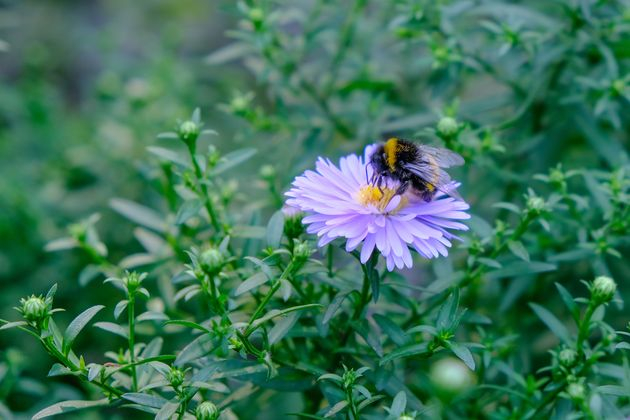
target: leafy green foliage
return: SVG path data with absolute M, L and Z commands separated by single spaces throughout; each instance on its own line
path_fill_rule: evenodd
M 331 2 L 321 0 L 260 2 L 249 1 L 194 5 L 184 2 L 122 3 L 94 12 L 111 19 L 112 29 L 97 36 L 86 11 L 55 2 L 15 5 L 24 25 L 0 33 L 0 51 L 12 65 L 0 71 L 5 87 L 0 94 L 0 171 L 0 262 L 3 292 L 0 344 L 0 417 L 42 418 L 88 408 L 99 417 L 143 415 L 158 418 L 272 418 L 289 413 L 302 418 L 627 418 L 630 414 L 629 322 L 622 309 L 626 300 L 630 236 L 628 131 L 630 21 L 627 1 L 490 2 L 412 0 Z M 335 158 L 393 134 L 449 148 L 466 158 L 466 165 L 452 173 L 474 213 L 466 232 L 447 258 L 424 260 L 414 255 L 414 270 L 388 273 L 376 254 L 364 264 L 334 242 L 321 249 L 300 224 L 302 215 L 283 207 L 283 195 L 294 176 L 313 166 L 316 156 Z M 100 69 L 95 76 L 75 65 L 55 37 L 43 36 L 32 45 L 23 41 L 67 26 L 66 13 L 76 13 L 77 33 L 89 33 Z M 227 35 L 209 48 L 207 27 Z M 149 61 L 135 62 L 125 53 L 145 50 Z M 170 26 L 157 34 L 154 24 L 168 21 Z

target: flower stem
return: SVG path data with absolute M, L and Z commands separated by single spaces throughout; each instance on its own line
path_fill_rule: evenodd
M 593 302 L 589 302 L 588 306 L 580 323 L 578 334 L 577 343 L 577 350 L 578 354 L 583 354 L 583 343 L 587 340 L 590 327 L 590 321 L 593 314 L 598 305 L 594 304 Z
M 194 169 L 198 184 L 202 194 L 205 207 L 209 215 L 211 223 L 216 232 L 220 232 L 222 230 L 219 221 L 218 216 L 208 192 L 207 186 L 203 182 L 203 172 L 196 158 L 193 144 L 189 144 L 188 149 L 190 156 Z
M 290 262 L 285 269 L 279 278 L 274 281 L 270 289 L 256 309 L 252 315 L 245 330 L 244 334 L 247 338 L 255 329 L 251 328 L 253 324 L 260 315 L 273 296 L 281 286 L 281 282 L 292 269 L 294 263 Z
M 137 375 L 135 363 L 135 296 L 133 293 L 129 293 L 128 312 L 129 336 L 129 347 L 131 368 L 132 384 L 132 389 L 134 392 L 137 391 L 138 386 L 137 381 Z

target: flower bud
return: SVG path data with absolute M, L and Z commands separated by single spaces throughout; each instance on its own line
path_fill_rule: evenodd
M 558 359 L 561 365 L 568 367 L 574 366 L 577 361 L 578 354 L 575 350 L 566 348 L 568 349 L 564 349 L 558 354 Z
M 531 214 L 536 216 L 541 214 L 543 211 L 545 207 L 545 202 L 543 198 L 536 196 L 530 196 L 527 200 L 527 211 Z
M 260 175 L 262 179 L 267 181 L 271 180 L 275 177 L 276 173 L 276 172 L 275 168 L 271 165 L 265 165 L 261 167 L 260 171 Z
M 399 415 L 398 420 L 413 420 L 416 418 L 406 414 L 404 414 L 400 416 Z
M 594 302 L 598 304 L 607 303 L 613 298 L 617 288 L 616 284 L 612 278 L 605 276 L 598 276 L 594 281 L 590 289 L 591 293 L 591 297 Z
M 458 359 L 451 357 L 447 357 L 433 364 L 430 370 L 430 378 L 435 386 L 442 391 L 448 394 L 457 394 L 469 388 L 475 381 L 474 375 L 466 365 Z
M 284 231 L 285 235 L 289 238 L 294 239 L 300 236 L 305 230 L 302 221 L 304 214 L 299 208 L 284 205 L 281 210 L 284 215 Z
M 293 261 L 295 269 L 300 268 L 307 260 L 313 252 L 308 243 L 306 242 L 296 242 L 293 251 Z
M 437 131 L 440 136 L 450 138 L 448 137 L 453 137 L 457 135 L 460 129 L 460 126 L 456 119 L 449 117 L 444 117 L 439 120 L 437 127 Z
M 19 309 L 23 316 L 27 321 L 35 323 L 40 321 L 47 317 L 49 313 L 49 309 L 47 304 L 43 297 L 31 295 L 31 296 L 27 298 L 23 298 L 20 300 L 21 308 Z
M 185 372 L 177 368 L 173 367 L 172 367 L 168 374 L 168 375 L 167 379 L 174 388 L 176 388 L 180 386 L 184 383 L 185 379 Z
M 578 382 L 574 382 L 569 384 L 566 390 L 568 395 L 574 400 L 579 401 L 584 400 L 585 396 L 585 388 L 583 384 Z
M 179 136 L 184 142 L 189 143 L 194 142 L 197 138 L 200 132 L 200 127 L 194 122 L 189 120 L 182 123 L 179 127 L 177 131 Z
M 205 250 L 200 256 L 199 260 L 201 267 L 205 273 L 212 277 L 220 273 L 225 263 L 224 257 L 220 250 L 214 247 L 212 247 Z
M 147 273 L 138 274 L 137 272 L 128 272 L 124 278 L 123 276 L 123 282 L 127 289 L 131 291 L 135 291 L 139 288 L 143 280 L 147 275 Z
M 264 17 L 264 12 L 262 9 L 258 8 L 253 8 L 249 10 L 248 14 L 248 18 L 257 26 L 263 21 Z
M 214 420 L 218 419 L 220 413 L 218 408 L 211 401 L 205 401 L 198 405 L 195 411 L 195 415 L 197 420 Z

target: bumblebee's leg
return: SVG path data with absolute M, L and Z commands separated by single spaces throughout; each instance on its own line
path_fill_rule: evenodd
M 410 184 L 410 181 L 408 180 L 403 182 L 402 182 L 398 188 L 397 189 L 394 195 L 400 195 L 404 193 L 408 188 Z
M 382 188 L 383 176 L 379 174 L 376 184 L 378 189 L 382 196 L 384 193 L 384 192 Z

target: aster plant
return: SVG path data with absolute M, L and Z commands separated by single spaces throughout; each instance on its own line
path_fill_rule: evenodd
M 69 214 L 45 215 L 46 253 L 34 252 L 38 267 L 29 277 L 13 276 L 26 292 L 1 294 L 12 301 L 0 320 L 0 373 L 0 418 L 137 418 L 222 420 L 295 418 L 351 420 L 472 419 L 620 419 L 630 417 L 630 333 L 626 311 L 630 222 L 630 170 L 627 150 L 628 116 L 622 112 L 628 100 L 628 4 L 621 1 L 441 1 L 417 0 L 332 2 L 323 0 L 263 2 L 250 0 L 224 3 L 235 23 L 227 33 L 231 42 L 206 58 L 214 84 L 204 75 L 182 95 L 170 95 L 163 74 L 177 74 L 176 85 L 192 83 L 182 72 L 167 72 L 169 60 L 159 60 L 159 95 L 140 102 L 143 83 L 131 83 L 127 102 L 105 95 L 120 121 L 106 123 L 95 135 L 113 133 L 123 152 L 104 147 L 89 160 L 96 168 L 109 157 L 120 165 L 100 176 L 108 200 L 83 200 L 87 186 L 63 192 L 93 205 Z M 372 164 L 376 143 L 390 136 L 413 138 L 429 147 L 446 148 L 464 157 L 466 164 L 451 171 L 453 180 L 423 195 L 387 176 L 378 181 Z M 171 96 L 206 101 L 201 110 L 181 111 L 188 104 L 161 109 Z M 33 89 L 38 97 L 22 104 L 43 124 L 41 91 Z M 169 5 L 174 21 L 186 12 L 199 21 L 196 7 Z M 83 143 L 64 154 L 70 163 L 85 158 Z M 61 189 L 57 179 L 38 194 L 45 199 Z M 65 108 L 55 112 L 47 131 L 64 118 Z M 17 223 L 11 247 L 29 223 Z M 169 45 L 191 38 L 169 32 Z M 136 130 L 127 145 L 123 121 Z M 24 66 L 34 73 L 42 56 Z M 199 49 L 188 47 L 176 63 Z M 79 212 L 83 220 L 67 225 Z M 69 137 L 61 128 L 54 138 Z
M 385 258 L 387 270 L 391 271 L 395 268 L 411 268 L 413 264 L 410 248 L 425 258 L 431 258 L 448 255 L 448 249 L 452 244 L 451 239 L 459 239 L 448 230 L 467 230 L 467 226 L 458 221 L 471 217 L 464 211 L 470 207 L 463 201 L 441 193 L 432 200 L 426 201 L 410 190 L 402 194 L 396 194 L 400 183 L 388 179 L 384 185 L 376 186 L 371 181 L 374 170 L 369 162 L 375 146 L 367 146 L 363 157 L 352 155 L 341 158 L 338 167 L 328 160 L 321 158 L 316 162 L 316 171 L 307 171 L 293 181 L 292 188 L 285 194 L 289 197 L 287 204 L 303 211 L 306 215 L 302 221 L 308 225 L 307 232 L 318 236 L 318 246 L 323 247 L 337 238 L 345 238 L 345 251 L 352 252 L 361 245 L 360 262 L 365 264 L 376 249 Z M 454 189 L 460 185 L 453 183 L 446 190 Z

